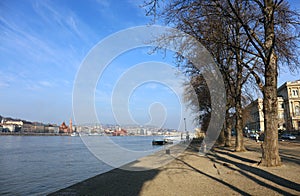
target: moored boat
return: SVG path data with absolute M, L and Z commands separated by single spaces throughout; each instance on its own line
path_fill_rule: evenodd
M 152 145 L 164 145 L 165 143 L 165 141 L 163 140 L 153 140 L 152 143 Z
M 152 145 L 162 145 L 169 144 L 173 144 L 173 140 L 169 139 L 163 139 L 159 140 L 152 140 Z
M 79 136 L 79 133 L 75 132 L 73 132 L 73 134 L 72 132 L 70 136 L 74 137 L 75 136 Z

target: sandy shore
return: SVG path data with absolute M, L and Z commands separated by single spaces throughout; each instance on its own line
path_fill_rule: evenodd
M 283 166 L 272 168 L 268 168 L 257 165 L 261 158 L 260 145 L 256 143 L 252 140 L 246 139 L 245 143 L 248 150 L 247 152 L 238 153 L 229 148 L 218 148 L 204 156 L 198 153 L 192 146 L 178 155 L 175 150 L 171 150 L 169 155 L 164 152 L 151 156 L 145 157 L 123 167 L 128 170 L 117 169 L 104 173 L 51 194 L 52 195 L 300 195 L 300 158 L 296 152 L 300 152 L 300 143 L 294 143 L 290 145 L 285 144 L 281 146 L 281 151 L 283 162 Z M 166 165 L 156 168 L 162 160 Z M 153 168 L 154 169 L 143 171 L 127 171 L 130 170 L 139 170 Z

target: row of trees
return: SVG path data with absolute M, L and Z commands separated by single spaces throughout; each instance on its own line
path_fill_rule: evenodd
M 236 138 L 235 151 L 244 151 L 245 149 L 243 142 L 243 100 L 247 94 L 245 85 L 255 85 L 261 92 L 264 99 L 263 103 L 265 139 L 262 148 L 262 164 L 266 166 L 276 166 L 281 164 L 278 148 L 277 111 L 277 84 L 278 70 L 283 66 L 287 66 L 292 70 L 296 69 L 299 64 L 298 54 L 299 30 L 300 25 L 299 14 L 291 9 L 287 1 L 281 0 L 172 0 L 168 1 L 150 0 L 145 3 L 147 10 L 147 14 L 154 16 L 154 19 L 162 20 L 167 24 L 195 37 L 200 43 L 206 47 L 213 57 L 223 77 L 226 90 L 226 119 L 224 123 L 224 145 L 230 145 L 230 139 L 232 123 L 232 112 L 234 112 L 235 122 Z M 210 102 L 208 90 L 204 80 L 200 73 L 190 62 L 182 61 L 179 53 L 177 57 L 179 65 L 190 78 L 192 86 L 198 96 L 197 105 L 199 105 L 199 119 L 204 129 L 209 121 L 210 115 Z M 190 106 L 195 105 L 195 100 L 189 100 L 189 95 L 186 99 Z M 186 91 L 188 95 L 191 89 L 187 87 Z

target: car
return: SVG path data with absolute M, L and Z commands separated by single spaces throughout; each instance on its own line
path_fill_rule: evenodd
M 251 133 L 250 136 L 250 138 L 254 138 L 255 140 L 255 138 L 260 136 L 259 135 L 258 133 Z
M 236 131 L 234 130 L 231 131 L 231 136 L 236 136 Z
M 284 139 L 295 140 L 296 138 L 297 137 L 293 135 L 288 133 L 284 133 L 283 135 L 282 133 L 281 139 Z

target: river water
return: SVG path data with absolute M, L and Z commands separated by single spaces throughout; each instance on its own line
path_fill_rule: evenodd
M 0 195 L 44 195 L 66 187 L 86 179 L 113 169 L 113 168 L 96 158 L 85 145 L 80 137 L 58 136 L 0 136 Z M 129 137 L 112 137 L 111 139 L 124 148 L 131 148 L 131 150 L 150 150 L 154 148 L 151 144 L 153 137 L 145 137 L 131 136 Z M 92 136 L 100 140 L 105 137 L 97 136 Z M 103 149 L 105 152 L 110 153 L 110 149 Z

